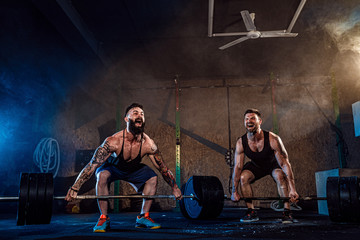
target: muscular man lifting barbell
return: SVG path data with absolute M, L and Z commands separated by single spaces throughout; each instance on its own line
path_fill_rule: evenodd
M 181 199 L 182 195 L 173 175 L 164 162 L 160 153 L 155 143 L 149 136 L 144 133 L 145 119 L 143 108 L 141 104 L 133 103 L 126 110 L 124 119 L 127 125 L 125 129 L 105 139 L 104 143 L 96 149 L 93 157 L 80 173 L 72 187 L 69 189 L 65 200 L 70 201 L 76 198 L 77 193 L 84 182 L 88 180 L 95 171 L 97 179 L 96 190 L 96 195 L 109 195 L 108 183 L 117 180 L 123 180 L 129 182 L 138 192 L 142 191 L 143 195 L 155 195 L 157 183 L 157 175 L 151 168 L 141 163 L 143 156 L 148 155 L 153 164 L 159 171 L 162 175 L 164 179 L 171 187 L 174 195 L 176 199 Z M 140 228 L 144 227 L 154 229 L 161 228 L 160 224 L 154 222 L 149 216 L 149 212 L 153 199 L 144 199 L 140 215 L 136 218 L 136 227 Z M 103 199 L 98 199 L 98 203 L 101 214 L 100 218 L 94 228 L 94 232 L 105 232 L 110 226 L 110 220 L 107 214 L 108 208 L 108 201 Z M 108 158 L 113 154 L 114 158 Z
M 288 155 L 284 146 L 279 136 L 271 132 L 265 131 L 261 129 L 261 125 L 262 121 L 260 112 L 256 109 L 247 109 L 244 115 L 244 123 L 247 133 L 237 140 L 235 154 L 235 164 L 233 174 L 233 186 L 231 199 L 236 202 L 240 200 L 240 196 L 238 192 L 238 186 L 240 181 L 241 192 L 244 198 L 253 197 L 253 192 L 250 184 L 267 175 L 271 175 L 277 184 L 278 192 L 281 197 L 290 197 L 290 202 L 296 202 L 299 196 L 295 188 L 294 178 L 292 169 L 288 159 Z M 244 217 L 239 220 L 242 222 L 251 222 L 259 220 L 253 204 L 252 200 L 245 200 L 248 209 Z M 289 201 L 285 201 L 282 223 L 291 223 L 293 220 L 290 210 L 290 205 Z M 252 160 L 244 165 L 245 155 Z

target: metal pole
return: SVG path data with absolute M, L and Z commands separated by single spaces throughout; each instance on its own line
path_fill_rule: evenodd
M 181 174 L 180 147 L 180 105 L 179 86 L 178 77 L 176 74 L 175 78 L 176 104 L 175 122 L 176 136 L 176 183 L 180 185 L 181 183 Z M 178 202 L 176 208 L 177 209 L 179 209 Z
M 276 107 L 275 87 L 276 85 L 275 81 L 275 77 L 273 73 L 272 74 L 271 72 L 270 77 L 271 82 L 272 90 L 271 94 L 272 93 L 271 97 L 272 103 L 272 107 L 273 125 L 273 131 L 276 135 L 277 134 L 279 133 L 278 122 Z
M 121 86 L 119 82 L 118 86 L 116 102 L 116 130 L 117 132 L 120 131 L 121 127 L 122 120 L 121 101 Z M 114 180 L 114 193 L 115 195 L 119 195 L 120 193 L 120 180 L 116 180 L 115 182 Z M 114 211 L 115 213 L 119 213 L 120 211 L 120 203 L 118 199 L 115 199 L 114 202 Z
M 333 73 L 331 74 L 332 86 L 332 98 L 334 111 L 335 117 L 335 123 L 336 127 L 340 130 L 340 132 L 336 132 L 336 139 L 338 148 L 339 168 L 343 168 L 346 167 L 346 161 L 344 151 L 344 146 L 342 136 L 340 136 L 341 132 L 341 128 L 340 111 L 339 105 L 338 92 L 336 83 L 335 74 Z
M 213 23 L 214 7 L 214 0 L 209 0 L 209 4 L 208 21 L 208 37 L 212 37 L 213 33 Z

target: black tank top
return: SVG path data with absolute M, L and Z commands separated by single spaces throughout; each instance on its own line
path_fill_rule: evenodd
M 250 148 L 248 144 L 247 134 L 242 135 L 242 143 L 244 150 L 245 155 L 252 160 L 252 163 L 259 167 L 269 167 L 273 165 L 276 160 L 274 150 L 271 148 L 269 138 L 269 132 L 263 130 L 264 136 L 264 146 L 262 151 L 260 152 L 253 152 Z
M 144 165 L 142 164 L 141 163 L 142 158 L 141 154 L 142 144 L 143 135 L 141 135 L 141 143 L 139 152 L 136 158 L 132 160 L 128 161 L 125 160 L 123 156 L 123 152 L 125 139 L 125 129 L 123 132 L 123 142 L 121 151 L 119 155 L 115 158 L 109 158 L 107 162 L 115 166 L 121 170 L 126 171 L 134 171 L 139 169 Z

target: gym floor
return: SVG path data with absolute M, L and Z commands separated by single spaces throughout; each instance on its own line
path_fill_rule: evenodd
M 210 220 L 191 220 L 184 218 L 180 212 L 175 211 L 152 212 L 151 217 L 162 225 L 162 228 L 155 230 L 134 228 L 137 212 L 127 212 L 110 214 L 111 222 L 111 230 L 105 233 L 93 233 L 92 228 L 96 224 L 99 214 L 95 213 L 87 214 L 53 214 L 50 225 L 38 225 L 16 226 L 16 214 L 0 214 L 0 239 L 74 239 L 78 240 L 83 239 L 91 240 L 96 239 L 238 239 L 242 238 L 257 239 L 308 239 L 360 239 L 360 223 L 332 223 L 328 217 L 309 210 L 294 211 L 293 215 L 297 222 L 292 224 L 281 224 L 281 212 L 277 212 L 271 209 L 259 209 L 258 213 L 260 220 L 254 223 L 240 223 L 239 218 L 245 213 L 245 209 L 233 208 L 224 208 L 221 214 L 218 218 Z

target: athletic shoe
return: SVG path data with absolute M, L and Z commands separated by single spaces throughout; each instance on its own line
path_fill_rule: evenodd
M 258 218 L 256 211 L 253 209 L 248 209 L 244 217 L 240 219 L 240 222 L 254 222 L 259 220 L 259 216 Z
M 294 220 L 292 216 L 291 211 L 287 210 L 286 209 L 283 213 L 282 222 L 284 224 L 294 223 Z
M 99 219 L 97 223 L 93 229 L 93 232 L 105 232 L 110 229 L 110 218 L 105 215 L 102 214 Z
M 136 220 L 136 228 L 144 228 L 157 229 L 161 228 L 161 225 L 157 223 L 156 223 L 149 217 L 149 213 L 145 213 L 145 215 L 143 216 L 138 216 Z

